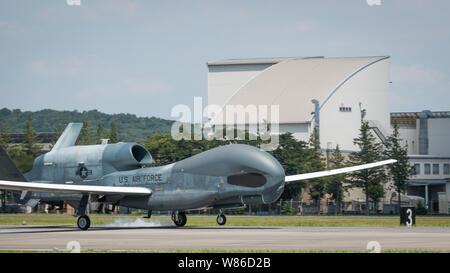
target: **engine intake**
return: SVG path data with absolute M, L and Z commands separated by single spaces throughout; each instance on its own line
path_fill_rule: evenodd
M 119 143 L 115 144 L 108 144 L 103 153 L 103 162 L 105 165 L 109 165 L 118 171 L 130 170 L 143 165 L 152 163 L 152 158 L 149 152 L 146 148 L 141 145 L 134 143 Z

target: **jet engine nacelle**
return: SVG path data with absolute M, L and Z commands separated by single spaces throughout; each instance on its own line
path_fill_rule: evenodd
M 118 143 L 114 144 L 81 146 L 72 146 L 55 150 L 39 157 L 35 160 L 32 171 L 27 174 L 27 178 L 33 180 L 38 178 L 50 181 L 67 181 L 94 180 L 113 172 L 130 170 L 138 168 L 146 164 L 151 164 L 153 160 L 148 150 L 140 144 L 134 143 Z
M 152 158 L 148 150 L 141 145 L 134 143 L 119 143 L 115 144 L 106 145 L 102 157 L 104 165 L 109 165 L 118 171 L 130 170 L 145 164 L 152 164 Z

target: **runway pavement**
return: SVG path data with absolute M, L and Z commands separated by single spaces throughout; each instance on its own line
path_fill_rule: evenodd
M 215 249 L 219 250 L 282 250 L 365 251 L 368 243 L 372 241 L 378 242 L 382 250 L 415 250 L 450 251 L 450 228 L 400 227 L 395 228 L 315 227 L 210 227 L 185 227 L 181 228 L 169 227 L 93 227 L 87 231 L 79 231 L 76 227 L 46 226 L 0 226 L 0 250 L 50 250 L 55 249 L 64 250 L 70 240 L 79 242 L 82 250 L 154 250 L 158 251 Z

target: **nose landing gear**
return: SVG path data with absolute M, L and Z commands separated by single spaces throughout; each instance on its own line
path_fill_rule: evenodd
M 148 209 L 147 216 L 145 216 L 142 218 L 149 219 L 150 219 L 152 214 L 152 212 L 153 211 L 149 210 Z
M 187 221 L 187 218 L 185 212 L 174 211 L 173 213 L 172 211 L 172 217 L 171 215 L 172 220 L 175 224 L 176 226 L 181 227 L 185 225 Z

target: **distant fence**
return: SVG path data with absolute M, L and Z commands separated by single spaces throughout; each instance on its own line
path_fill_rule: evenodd
M 324 215 L 365 215 L 366 211 L 365 202 L 360 201 L 356 202 L 343 202 L 339 207 L 333 202 L 327 203 L 322 201 L 318 207 L 317 202 L 287 201 L 282 200 L 268 205 L 255 205 L 232 209 L 224 209 L 223 211 L 229 215 Z M 74 213 L 73 209 L 69 210 L 70 207 L 66 205 L 56 204 L 52 206 L 43 204 L 39 205 L 33 209 L 23 206 L 15 204 L 10 204 L 3 208 L 0 203 L 0 213 L 21 213 L 30 212 L 53 213 Z M 91 203 L 90 208 L 90 213 L 125 214 L 145 214 L 145 210 L 134 209 L 120 206 L 114 207 L 110 205 L 101 206 L 97 203 Z M 399 213 L 399 207 L 397 203 L 391 202 L 381 202 L 376 205 L 372 202 L 369 202 L 369 210 L 370 214 L 387 215 L 395 215 Z M 422 214 L 439 214 L 439 202 L 433 201 L 422 206 Z M 214 215 L 218 213 L 218 209 L 201 209 L 199 210 L 190 210 L 189 214 L 210 215 Z M 153 211 L 153 215 L 167 215 L 171 213 L 170 211 Z M 417 208 L 417 205 L 408 204 L 402 202 L 401 206 L 413 206 Z M 420 209 L 417 214 L 420 215 Z

